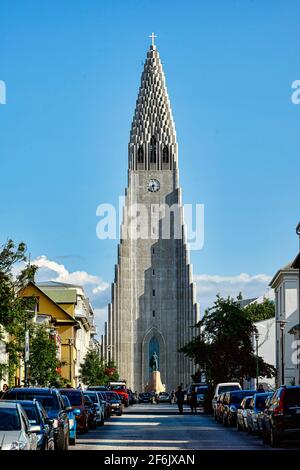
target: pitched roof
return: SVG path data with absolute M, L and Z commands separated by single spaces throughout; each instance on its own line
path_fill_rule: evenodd
M 79 322 L 71 315 L 65 310 L 56 303 L 50 296 L 37 286 L 38 285 L 33 282 L 31 280 L 23 290 L 27 287 L 31 285 L 40 292 L 41 292 L 41 294 L 46 296 L 51 303 L 55 305 L 56 309 L 57 308 L 66 315 L 69 319 L 65 321 L 70 322 L 74 322 L 74 324 L 79 325 Z M 63 322 L 63 320 L 59 320 L 59 323 Z

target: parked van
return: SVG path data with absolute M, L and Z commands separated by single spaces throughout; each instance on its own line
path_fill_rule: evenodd
M 216 407 L 217 397 L 223 393 L 232 391 L 241 390 L 242 388 L 239 382 L 228 382 L 226 383 L 218 383 L 215 390 L 213 399 L 212 400 L 212 406 L 214 417 L 215 415 Z

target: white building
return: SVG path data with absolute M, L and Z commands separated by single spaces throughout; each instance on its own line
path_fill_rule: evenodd
M 276 353 L 277 385 L 283 384 L 290 385 L 299 383 L 299 375 L 297 369 L 297 365 L 294 359 L 295 355 L 295 339 L 293 335 L 289 333 L 292 328 L 299 323 L 298 300 L 299 273 L 298 269 L 293 268 L 291 262 L 277 272 L 271 281 L 270 286 L 275 289 L 276 321 L 276 340 L 275 345 Z M 284 375 L 282 372 L 284 369 Z

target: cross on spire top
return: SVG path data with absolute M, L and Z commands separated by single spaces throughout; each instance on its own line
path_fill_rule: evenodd
M 152 33 L 149 37 L 151 38 L 152 42 L 152 46 L 156 46 L 155 45 L 154 41 L 157 36 L 154 34 L 154 32 L 152 32 Z

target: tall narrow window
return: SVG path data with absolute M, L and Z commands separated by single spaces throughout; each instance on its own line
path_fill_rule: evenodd
M 141 146 L 139 146 L 137 154 L 137 159 L 138 163 L 143 163 L 144 159 L 143 147 Z
M 150 163 L 156 163 L 156 140 L 154 136 L 152 136 L 150 140 L 150 144 L 149 148 L 150 154 Z
M 169 161 L 169 149 L 166 145 L 163 149 L 163 163 L 168 163 Z
M 153 289 L 153 294 L 151 295 L 155 296 L 155 289 Z
M 152 313 L 153 317 L 155 317 L 155 311 L 154 309 Z

